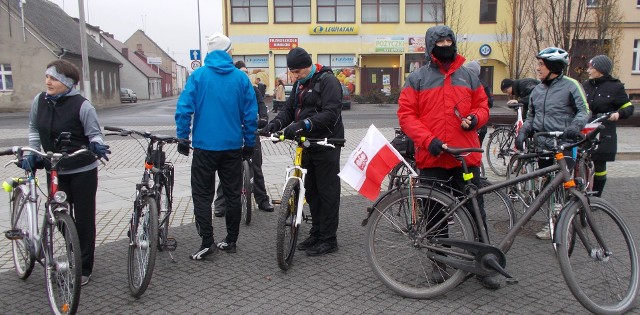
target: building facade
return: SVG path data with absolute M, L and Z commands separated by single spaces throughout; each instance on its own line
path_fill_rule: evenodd
M 141 30 L 136 30 L 124 43 L 129 49 L 140 56 L 151 57 L 151 59 L 146 58 L 146 62 L 151 64 L 153 69 L 155 67 L 157 72 L 162 78 L 162 96 L 165 97 L 178 95 L 177 72 L 177 64 L 175 60 Z M 157 71 L 158 66 L 161 71 Z
M 361 94 L 371 90 L 380 90 L 386 93 L 401 88 L 407 75 L 426 63 L 424 43 L 425 31 L 432 26 L 446 24 L 456 31 L 459 53 L 469 60 L 478 60 L 482 67 L 482 80 L 490 87 L 499 86 L 500 80 L 507 76 L 505 56 L 498 46 L 504 35 L 498 35 L 498 25 L 511 29 L 512 14 L 505 5 L 500 5 L 504 0 L 482 0 L 478 1 L 452 0 L 445 1 L 431 0 L 281 0 L 274 1 L 262 0 L 244 1 L 222 0 L 224 31 L 232 39 L 234 47 L 233 60 L 244 60 L 252 77 L 258 77 L 269 86 L 267 93 L 271 95 L 277 79 L 281 79 L 286 84 L 293 84 L 286 65 L 286 54 L 292 48 L 299 46 L 311 53 L 314 62 L 331 67 L 339 80 L 352 94 Z

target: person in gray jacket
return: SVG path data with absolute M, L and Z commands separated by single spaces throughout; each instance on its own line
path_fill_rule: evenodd
M 536 71 L 541 83 L 535 87 L 530 96 L 529 109 L 527 117 L 516 138 L 516 146 L 517 150 L 523 150 L 523 144 L 526 138 L 535 132 L 558 131 L 563 131 L 566 138 L 577 138 L 591 116 L 583 87 L 578 81 L 564 75 L 563 73 L 568 64 L 568 53 L 564 50 L 553 46 L 542 50 L 536 56 L 537 60 Z M 543 149 L 551 149 L 553 139 L 540 138 L 535 142 Z M 545 226 L 536 236 L 541 239 L 550 239 L 549 227 Z M 553 160 L 539 160 L 539 167 L 543 168 L 552 164 Z

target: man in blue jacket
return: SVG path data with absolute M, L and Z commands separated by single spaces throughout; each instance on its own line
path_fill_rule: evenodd
M 204 62 L 204 66 L 195 70 L 189 78 L 185 87 L 178 100 L 175 117 L 177 137 L 187 139 L 192 135 L 193 157 L 191 172 L 192 197 L 197 231 L 202 240 L 200 248 L 194 253 L 190 255 L 190 259 L 199 260 L 215 252 L 215 248 L 231 253 L 235 253 L 241 217 L 240 198 L 242 157 L 251 157 L 253 153 L 257 123 L 257 105 L 254 89 L 248 77 L 234 66 L 231 56 L 232 44 L 230 38 L 218 33 L 208 38 L 208 53 Z M 226 200 L 226 222 L 227 234 L 224 240 L 216 245 L 214 241 L 212 221 L 212 204 L 215 192 L 215 177 L 217 171 Z M 178 153 L 188 156 L 189 146 L 178 144 Z

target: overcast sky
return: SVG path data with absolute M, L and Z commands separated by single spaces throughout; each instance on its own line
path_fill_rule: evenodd
M 126 41 L 136 30 L 141 29 L 166 52 L 181 65 L 190 68 L 190 61 L 189 50 L 199 49 L 198 36 L 198 1 L 201 25 L 200 30 L 202 38 L 217 32 L 222 32 L 222 5 L 220 0 L 50 0 L 65 10 L 66 13 L 72 17 L 79 17 L 78 3 L 84 1 L 85 21 L 90 24 L 99 27 L 104 31 L 114 34 L 116 39 L 122 42 Z M 202 41 L 202 49 L 206 51 L 206 44 Z

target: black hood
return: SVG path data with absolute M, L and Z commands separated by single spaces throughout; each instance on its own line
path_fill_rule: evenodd
M 440 26 L 435 26 L 431 27 L 426 31 L 425 40 L 425 54 L 427 60 L 431 60 L 431 54 L 436 42 L 442 38 L 448 37 L 452 39 L 454 49 L 457 55 L 457 43 L 455 35 L 451 28 L 443 25 L 438 25 Z

